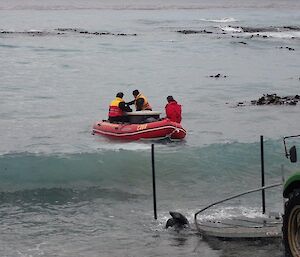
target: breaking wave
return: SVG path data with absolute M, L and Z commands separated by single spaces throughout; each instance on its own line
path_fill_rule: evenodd
M 300 38 L 300 27 L 298 26 L 287 26 L 277 27 L 273 26 L 269 27 L 246 27 L 242 26 L 240 27 L 227 25 L 229 26 L 221 26 L 220 28 L 223 32 L 230 33 L 243 33 L 247 35 L 256 36 L 266 37 L 281 38 L 287 38 L 291 39 L 296 38 Z
M 199 20 L 207 22 L 222 23 L 236 22 L 239 21 L 234 18 L 230 17 L 225 17 L 227 18 L 215 19 L 201 19 Z
M 239 33 L 244 32 L 242 28 L 238 27 L 226 26 L 221 26 L 220 28 L 223 32 L 232 33 Z
M 136 190 L 143 189 L 144 185 L 151 183 L 151 150 L 122 150 L 116 151 L 107 150 L 96 153 L 48 154 L 15 153 L 0 155 L 0 187 L 2 192 L 47 188 L 81 188 L 100 186 L 105 188 L 116 187 L 120 189 L 135 186 Z M 231 143 L 229 144 L 215 144 L 204 147 L 188 148 L 183 147 L 173 150 L 168 147 L 156 149 L 155 154 L 157 173 L 161 181 L 174 181 L 174 183 L 189 183 L 214 181 L 219 177 L 225 176 L 225 179 L 240 181 L 245 175 L 251 180 L 256 181 L 260 168 L 260 143 Z M 282 142 L 269 141 L 265 143 L 266 158 L 269 164 L 270 176 L 277 179 L 280 172 L 280 164 L 284 161 L 289 165 L 283 156 Z
M 204 34 L 221 35 L 225 36 L 227 35 L 235 37 L 243 37 L 248 39 L 251 38 L 267 38 L 290 39 L 300 39 L 300 26 L 286 26 L 276 27 L 272 26 L 268 27 L 249 27 L 239 26 L 225 25 L 221 26 L 210 27 L 206 28 L 197 30 L 193 29 L 185 29 L 177 30 L 178 33 L 189 34 Z
M 300 26 L 285 26 L 253 27 L 239 26 L 225 25 L 220 25 L 218 26 L 209 26 L 205 28 L 197 30 L 193 29 L 187 29 L 177 30 L 177 32 L 187 34 L 225 34 L 232 35 L 239 34 L 239 36 L 250 37 L 277 38 L 288 39 L 293 39 L 300 38 Z M 46 36 L 72 36 L 76 35 L 85 36 L 115 36 L 122 37 L 127 36 L 134 37 L 139 35 L 136 33 L 129 33 L 121 32 L 117 33 L 110 31 L 92 31 L 80 28 L 67 28 L 61 27 L 50 30 L 45 30 L 33 29 L 21 31 L 0 29 L 0 37 L 23 36 L 39 37 Z M 205 20 L 214 22 L 223 23 L 230 22 L 234 20 L 233 18 L 225 18 L 220 20 Z

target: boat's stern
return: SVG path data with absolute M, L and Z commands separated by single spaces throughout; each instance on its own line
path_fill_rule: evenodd
M 183 128 L 181 124 L 174 122 L 169 121 L 171 122 L 171 126 L 173 126 L 173 131 L 170 136 L 170 139 L 175 140 L 180 140 L 184 139 L 187 133 L 185 129 Z

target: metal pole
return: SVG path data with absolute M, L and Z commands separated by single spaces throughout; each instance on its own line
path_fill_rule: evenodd
M 284 166 L 282 163 L 281 167 L 282 179 L 282 193 L 284 190 L 285 177 L 284 172 Z M 283 210 L 285 205 L 285 200 L 283 197 Z
M 153 197 L 154 213 L 154 219 L 157 220 L 157 216 L 156 199 L 156 191 L 155 174 L 155 168 L 154 151 L 154 144 L 151 144 L 151 148 L 152 162 L 152 174 L 153 190 Z
M 261 134 L 260 138 L 261 152 L 261 186 L 263 187 L 265 186 L 265 182 L 264 165 L 264 148 L 263 141 L 263 137 Z M 265 191 L 263 188 L 262 193 L 262 213 L 265 214 Z

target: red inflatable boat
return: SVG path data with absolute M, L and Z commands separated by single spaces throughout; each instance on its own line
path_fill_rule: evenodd
M 111 123 L 108 121 L 104 121 L 96 122 L 93 126 L 93 134 L 103 135 L 109 138 L 115 139 L 134 140 L 149 139 L 155 140 L 169 138 L 172 140 L 181 140 L 186 136 L 186 132 L 179 123 L 173 122 L 168 119 L 159 119 L 159 113 L 151 111 L 140 111 L 136 112 L 128 113 L 129 119 L 129 123 Z

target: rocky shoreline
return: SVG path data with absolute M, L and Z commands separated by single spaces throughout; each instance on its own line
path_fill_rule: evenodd
M 51 36 L 60 35 L 58 36 L 64 35 L 79 34 L 84 35 L 105 36 L 109 35 L 112 36 L 137 36 L 137 34 L 135 33 L 116 33 L 105 31 L 100 31 L 102 32 L 96 31 L 90 31 L 82 29 L 74 28 L 57 28 L 57 29 L 46 31 L 33 30 L 25 31 L 18 31 L 0 30 L 0 34 L 1 36 L 22 35 L 33 36 L 31 37 L 38 36 Z
M 276 94 L 262 94 L 264 95 L 257 100 L 251 100 L 250 105 L 292 105 L 298 105 L 296 104 L 300 101 L 300 97 L 299 95 L 291 96 L 285 96 L 281 97 Z M 245 102 L 240 102 L 236 105 L 239 106 L 244 106 L 248 104 Z

